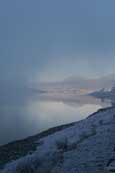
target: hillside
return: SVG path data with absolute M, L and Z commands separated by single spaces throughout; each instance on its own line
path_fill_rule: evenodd
M 4 157 L 0 156 L 0 161 L 2 166 L 0 173 L 71 173 L 107 173 L 107 169 L 111 169 L 111 172 L 115 172 L 113 168 L 115 160 L 114 156 L 115 136 L 114 138 L 115 130 L 115 107 L 110 108 L 102 109 L 83 120 L 72 124 L 68 126 L 62 126 L 59 130 L 54 128 L 54 131 L 52 130 L 46 132 L 41 135 L 37 135 L 21 141 L 15 142 L 13 144 L 15 147 L 10 148 L 11 158 L 5 162 Z M 3 152 L 3 147 L 5 147 L 4 149 L 8 154 L 8 147 L 13 145 L 9 144 L 0 148 L 0 153 Z M 22 148 L 25 153 L 18 157 L 14 157 L 19 151 L 17 150 Z M 20 142 L 22 142 L 18 149 L 17 147 Z M 25 148 L 22 147 L 25 146 Z

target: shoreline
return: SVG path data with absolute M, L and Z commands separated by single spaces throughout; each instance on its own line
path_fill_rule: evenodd
M 97 114 L 100 112 L 106 111 L 106 110 L 114 108 L 115 107 L 108 107 L 106 108 L 102 108 L 85 118 L 85 119 L 78 121 L 67 124 L 62 125 L 50 128 L 49 129 L 35 135 L 31 136 L 28 137 L 20 140 L 15 140 L 17 141 L 10 142 L 4 145 L 0 146 L 0 169 L 2 169 L 8 162 L 12 160 L 16 160 L 20 158 L 21 157 L 23 157 L 29 153 L 32 154 L 41 143 L 35 141 L 38 141 L 43 138 L 53 134 L 57 132 L 62 131 L 62 130 L 70 127 L 76 125 L 76 124 Z

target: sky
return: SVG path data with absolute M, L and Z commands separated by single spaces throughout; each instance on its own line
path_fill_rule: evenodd
M 57 81 L 62 80 L 70 76 L 98 77 L 112 73 L 115 73 L 115 9 L 114 11 L 115 4 L 115 0 L 45 0 L 1 0 L 0 3 L 0 79 L 1 83 L 26 84 L 42 81 Z

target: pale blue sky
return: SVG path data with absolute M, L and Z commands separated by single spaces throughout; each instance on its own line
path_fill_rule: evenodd
M 115 4 L 115 0 L 9 0 L 1 0 L 0 3 L 0 79 L 12 82 L 17 82 L 22 83 L 26 81 L 53 80 L 61 80 L 69 76 L 81 76 L 92 77 L 105 75 L 109 73 L 115 73 L 115 9 L 114 11 Z

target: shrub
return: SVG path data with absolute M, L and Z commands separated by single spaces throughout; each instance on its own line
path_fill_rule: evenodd
M 66 151 L 68 147 L 68 139 L 66 138 L 63 139 L 59 141 L 56 141 L 56 146 L 58 150 L 61 150 Z

